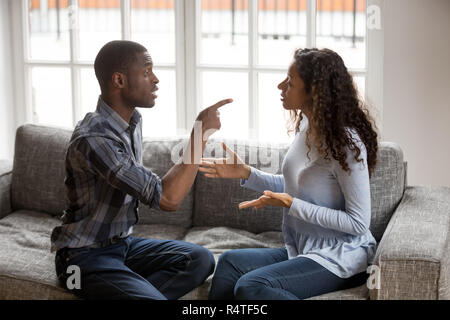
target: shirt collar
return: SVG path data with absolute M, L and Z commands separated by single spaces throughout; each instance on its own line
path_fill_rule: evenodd
M 141 114 L 135 109 L 132 116 L 130 120 L 130 125 L 114 110 L 99 96 L 97 107 L 97 112 L 103 116 L 114 129 L 121 133 L 125 131 L 131 126 L 132 132 L 141 119 Z

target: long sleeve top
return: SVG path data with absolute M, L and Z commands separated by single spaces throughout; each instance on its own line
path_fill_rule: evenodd
M 69 204 L 62 218 L 63 224 L 54 228 L 51 237 L 51 252 L 65 247 L 74 248 L 85 246 L 108 239 L 114 236 L 125 236 L 131 234 L 133 227 L 139 220 L 138 207 L 140 202 L 154 208 L 158 208 L 162 192 L 162 183 L 160 178 L 142 165 L 142 118 L 139 112 L 135 110 L 129 124 L 99 97 L 96 111 L 88 114 L 77 124 L 69 144 L 66 155 L 66 174 L 65 183 Z
M 366 272 L 367 267 L 372 263 L 375 253 L 377 243 L 369 229 L 371 214 L 371 201 L 366 149 L 355 130 L 346 128 L 347 132 L 357 144 L 361 151 L 362 164 L 355 160 L 353 152 L 347 147 L 347 163 L 352 173 L 344 171 L 338 161 L 330 156 L 331 160 L 324 159 L 312 146 L 309 160 L 307 156 L 308 148 L 305 141 L 307 128 L 298 132 L 283 161 L 281 175 L 268 174 L 252 167 L 248 180 L 241 180 L 241 186 L 260 192 L 267 190 L 291 195 L 294 199 L 290 208 L 284 208 L 283 215 L 282 231 L 289 259 L 302 256 L 312 259 L 339 277 L 346 278 L 361 272 Z

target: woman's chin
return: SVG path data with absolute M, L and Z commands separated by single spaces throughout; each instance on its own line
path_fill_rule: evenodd
M 286 110 L 290 110 L 293 109 L 288 106 L 290 105 L 287 105 L 284 101 L 283 104 L 282 103 L 284 109 Z

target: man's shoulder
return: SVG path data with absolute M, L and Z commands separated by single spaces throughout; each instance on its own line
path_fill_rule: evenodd
M 102 138 L 109 139 L 118 140 L 114 131 L 106 119 L 96 112 L 91 112 L 86 114 L 84 118 L 78 122 L 74 130 L 68 146 L 68 149 L 77 145 L 81 142 L 86 142 L 92 138 Z
M 71 142 L 72 142 L 81 138 L 93 137 L 98 136 L 114 136 L 114 132 L 111 129 L 110 125 L 106 119 L 96 112 L 91 112 L 86 114 L 84 118 L 78 122 L 74 130 L 71 138 Z

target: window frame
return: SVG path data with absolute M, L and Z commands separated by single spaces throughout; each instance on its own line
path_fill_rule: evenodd
M 199 74 L 203 71 L 240 72 L 247 72 L 249 88 L 248 111 L 248 127 L 250 139 L 258 139 L 258 121 L 259 117 L 258 102 L 258 73 L 286 73 L 285 68 L 260 66 L 256 64 L 258 51 L 258 0 L 249 0 L 248 29 L 249 33 L 248 50 L 248 65 L 225 66 L 200 64 L 199 59 L 200 46 L 201 0 L 175 1 L 175 42 L 176 57 L 175 64 L 155 64 L 154 70 L 170 70 L 175 71 L 176 81 L 176 107 L 177 117 L 176 121 L 177 135 L 184 135 L 188 133 L 193 125 L 197 114 L 197 109 L 208 107 L 202 105 L 200 80 Z M 71 69 L 72 96 L 72 121 L 74 127 L 81 114 L 80 69 L 88 67 L 93 69 L 93 62 L 80 61 L 75 59 L 78 41 L 76 32 L 70 27 L 70 61 L 50 61 L 32 60 L 28 57 L 29 47 L 27 0 L 11 1 L 13 20 L 13 43 L 15 75 L 16 126 L 26 123 L 36 123 L 35 111 L 32 103 L 31 74 L 31 69 L 38 66 L 49 67 L 67 67 Z M 353 76 L 364 76 L 365 82 L 365 99 L 372 105 L 377 107 L 376 122 L 380 132 L 382 128 L 383 92 L 382 80 L 383 76 L 383 50 L 384 40 L 383 29 L 371 30 L 366 27 L 366 65 L 364 69 L 348 69 Z M 316 19 L 316 0 L 307 0 L 307 47 L 315 47 Z M 131 33 L 131 0 L 121 0 L 122 39 L 130 39 Z M 366 7 L 373 5 L 380 7 L 382 17 L 384 6 L 384 0 L 366 0 Z M 78 4 L 76 0 L 69 0 L 69 6 Z

